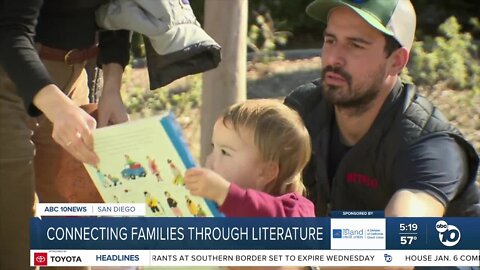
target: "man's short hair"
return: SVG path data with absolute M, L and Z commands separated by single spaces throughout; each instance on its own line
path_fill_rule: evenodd
M 389 35 L 385 34 L 382 35 L 385 37 L 385 45 L 384 49 L 387 58 L 391 55 L 392 55 L 393 52 L 402 47 L 402 45 L 393 37 Z

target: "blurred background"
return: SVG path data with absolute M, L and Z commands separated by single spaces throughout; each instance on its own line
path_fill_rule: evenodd
M 413 0 L 417 15 L 416 41 L 412 49 L 408 67 L 402 75 L 403 79 L 417 84 L 422 94 L 429 97 L 442 111 L 448 119 L 454 123 L 474 145 L 480 153 L 480 60 L 478 48 L 480 44 L 480 6 L 477 1 L 465 0 L 445 0 L 441 1 Z M 323 25 L 307 16 L 304 11 L 310 0 L 271 0 L 267 1 L 249 0 L 248 5 L 246 47 L 247 53 L 246 66 L 246 98 L 282 98 L 297 86 L 319 77 L 321 62 L 321 53 Z M 200 74 L 189 76 L 178 80 L 165 87 L 151 91 L 148 84 L 148 77 L 145 65 L 145 52 L 142 35 L 134 34 L 132 42 L 131 63 L 126 69 L 122 90 L 123 98 L 133 119 L 148 116 L 169 108 L 175 113 L 184 130 L 184 135 L 194 156 L 200 161 L 200 120 L 204 77 Z M 199 22 L 204 26 L 204 14 L 210 14 L 207 9 L 217 8 L 206 5 L 205 0 L 195 0 L 190 3 Z M 245 0 L 228 0 L 231 3 Z M 232 6 L 233 10 L 239 6 Z

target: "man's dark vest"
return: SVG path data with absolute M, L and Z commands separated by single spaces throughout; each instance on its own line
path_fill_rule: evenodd
M 398 82 L 386 100 L 377 118 L 368 132 L 344 157 L 339 165 L 331 186 L 327 176 L 327 163 L 331 122 L 333 118 L 333 106 L 328 104 L 323 98 L 323 93 L 320 79 L 296 88 L 285 100 L 285 104 L 298 111 L 304 121 L 312 139 L 312 158 L 303 173 L 304 182 L 307 189 L 307 197 L 315 203 L 317 216 L 329 215 L 330 210 L 384 210 L 390 199 L 396 191 L 402 188 L 389 181 L 398 152 L 420 139 L 424 139 L 435 133 L 444 133 L 454 138 L 466 154 L 468 162 L 468 181 L 459 188 L 456 195 L 447 207 L 446 216 L 480 216 L 480 191 L 475 182 L 478 167 L 479 159 L 474 149 L 462 136 L 427 99 L 418 95 L 415 86 Z

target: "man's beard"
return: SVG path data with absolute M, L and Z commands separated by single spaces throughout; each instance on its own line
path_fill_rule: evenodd
M 353 90 L 352 80 L 352 76 L 342 68 L 330 66 L 325 66 L 321 72 L 324 95 L 327 101 L 340 108 L 349 109 L 354 109 L 357 111 L 363 111 L 368 108 L 368 105 L 377 97 L 380 90 L 381 78 L 381 74 L 375 73 L 377 74 L 372 75 L 373 79 L 372 83 L 362 94 L 358 94 L 362 89 L 358 88 Z M 327 72 L 333 72 L 343 77 L 347 83 L 347 89 L 345 89 L 347 95 L 340 95 L 342 90 L 338 86 L 328 85 L 325 82 L 325 77 Z

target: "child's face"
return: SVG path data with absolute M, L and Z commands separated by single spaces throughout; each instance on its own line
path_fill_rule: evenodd
M 261 178 L 263 163 L 259 151 L 254 143 L 253 131 L 246 129 L 240 132 L 240 134 L 235 131 L 232 125 L 227 122 L 227 127 L 223 122 L 223 118 L 219 118 L 216 122 L 214 126 L 212 138 L 212 151 L 207 158 L 206 166 L 222 176 L 228 181 L 236 184 L 243 188 L 250 188 L 259 190 L 263 189 Z

